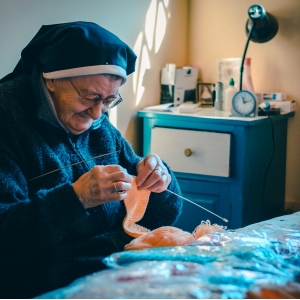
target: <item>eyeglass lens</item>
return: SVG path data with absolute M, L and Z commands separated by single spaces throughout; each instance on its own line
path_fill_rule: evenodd
M 104 106 L 108 109 L 110 109 L 116 106 L 122 102 L 123 100 L 120 94 L 118 92 L 118 95 L 114 97 L 106 99 L 101 99 L 101 97 L 99 95 L 95 94 L 91 94 L 83 96 L 82 97 L 80 93 L 78 90 L 75 86 L 69 78 L 69 80 L 70 82 L 74 89 L 75 89 L 77 93 L 80 97 L 81 103 L 86 106 L 92 106 L 97 104 L 101 101 L 102 101 Z

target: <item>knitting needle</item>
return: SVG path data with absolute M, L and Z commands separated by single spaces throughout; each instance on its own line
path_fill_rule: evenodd
M 63 169 L 66 168 L 82 163 L 87 161 L 95 159 L 101 157 L 105 156 L 119 152 L 121 151 L 119 150 L 117 151 L 108 153 L 97 156 L 83 160 L 79 162 L 65 166 L 63 166 L 63 167 L 46 173 L 36 177 L 28 180 L 29 181 L 31 181 L 41 177 L 45 176 L 49 174 Z
M 87 161 L 101 157 L 119 152 L 121 151 L 119 150 L 117 151 L 108 153 L 97 156 L 83 160 L 79 162 L 65 166 L 64 166 L 61 168 L 48 172 L 34 178 L 27 180 L 30 181 L 31 181 L 47 175 L 63 169 L 66 168 L 82 163 Z M 221 219 L 225 222 L 227 222 L 229 221 L 225 218 L 223 218 L 205 208 L 188 199 L 173 192 L 167 189 L 166 191 L 167 191 L 175 195 L 180 198 L 189 202 L 195 205 L 212 214 Z M 124 191 L 120 191 L 118 192 L 122 192 Z M 135 175 L 134 177 L 136 177 Z
M 179 198 L 183 198 L 182 199 L 187 201 L 197 206 L 210 213 L 221 219 L 225 222 L 227 222 L 229 221 L 225 218 L 223 218 L 216 214 L 203 207 L 188 199 L 173 192 L 167 189 L 166 191 L 167 191 L 179 197 Z
M 227 222 L 229 221 L 225 218 L 221 217 L 218 215 L 212 212 L 196 203 L 178 194 L 177 194 L 174 192 L 170 190 L 167 189 L 165 190 L 175 195 L 180 198 L 182 198 L 182 199 L 187 201 L 195 205 L 212 214 L 221 219 L 225 222 Z M 137 177 L 133 175 L 131 175 L 134 177 Z

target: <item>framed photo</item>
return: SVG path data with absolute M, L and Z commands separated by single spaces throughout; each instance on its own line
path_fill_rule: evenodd
M 200 82 L 202 83 L 197 83 L 196 93 L 197 95 L 197 100 L 198 104 L 200 102 L 202 106 L 203 105 L 213 106 L 213 94 L 212 96 L 213 90 L 213 83 L 204 83 Z

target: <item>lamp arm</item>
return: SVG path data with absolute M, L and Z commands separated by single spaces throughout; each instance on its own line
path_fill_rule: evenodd
M 243 75 L 244 67 L 244 62 L 248 47 L 250 39 L 251 39 L 252 32 L 254 28 L 254 24 L 252 24 L 252 26 L 249 32 L 247 40 L 243 54 L 242 61 L 241 60 L 240 75 L 240 85 L 239 89 L 241 92 L 242 88 Z

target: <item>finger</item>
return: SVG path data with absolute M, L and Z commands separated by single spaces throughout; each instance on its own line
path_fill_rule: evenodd
M 163 172 L 161 168 L 156 168 L 152 173 L 141 186 L 138 187 L 138 191 L 139 190 L 147 189 L 155 192 L 160 192 L 163 190 L 165 190 L 169 179 L 169 175 Z
M 165 173 L 161 175 L 161 180 L 163 183 L 162 185 L 158 184 L 160 183 L 158 182 L 148 189 L 154 192 L 160 193 L 166 190 L 167 190 L 168 187 L 172 179 L 171 180 L 171 175 L 169 173 Z
M 165 191 L 167 188 L 169 184 L 168 179 L 168 175 L 164 174 L 163 174 L 160 181 L 157 182 L 147 189 L 153 192 L 159 193 Z
M 155 167 L 154 171 L 157 171 L 160 176 L 162 176 L 168 174 L 169 174 L 168 169 L 163 165 L 159 165 Z
M 133 176 L 127 173 L 127 171 L 125 172 L 123 172 L 119 171 L 121 172 L 117 172 L 110 174 L 107 178 L 108 180 L 112 182 L 116 182 L 120 181 L 121 182 L 125 182 L 131 184 L 132 184 L 133 180 Z
M 127 198 L 128 195 L 127 192 L 123 191 L 123 192 L 116 193 L 112 192 L 111 193 L 109 197 L 108 202 L 119 201 L 121 201 Z
M 96 177 L 97 178 L 100 176 L 104 176 L 105 180 L 108 184 L 115 181 L 123 181 L 131 183 L 133 182 L 133 177 L 129 174 L 128 173 L 126 169 L 118 165 L 109 165 L 105 166 L 95 166 L 92 170 Z
M 129 183 L 121 181 L 117 181 L 119 182 L 113 182 L 112 185 L 113 183 L 112 193 L 122 193 L 127 192 L 131 189 L 132 185 Z
M 95 169 L 101 172 L 103 172 L 108 173 L 108 174 L 117 172 L 122 171 L 120 172 L 125 171 L 127 170 L 119 165 L 97 165 L 92 169 Z
M 155 155 L 150 155 L 143 159 L 137 166 L 137 173 L 138 175 L 136 180 L 137 186 L 139 186 L 143 184 L 152 173 L 155 168 L 158 164 L 158 157 Z
M 138 186 L 138 190 L 148 189 L 149 188 L 155 184 L 156 182 L 160 181 L 161 177 L 161 172 L 158 170 L 153 170 L 147 178 Z M 138 175 L 137 179 L 140 178 L 138 173 Z

